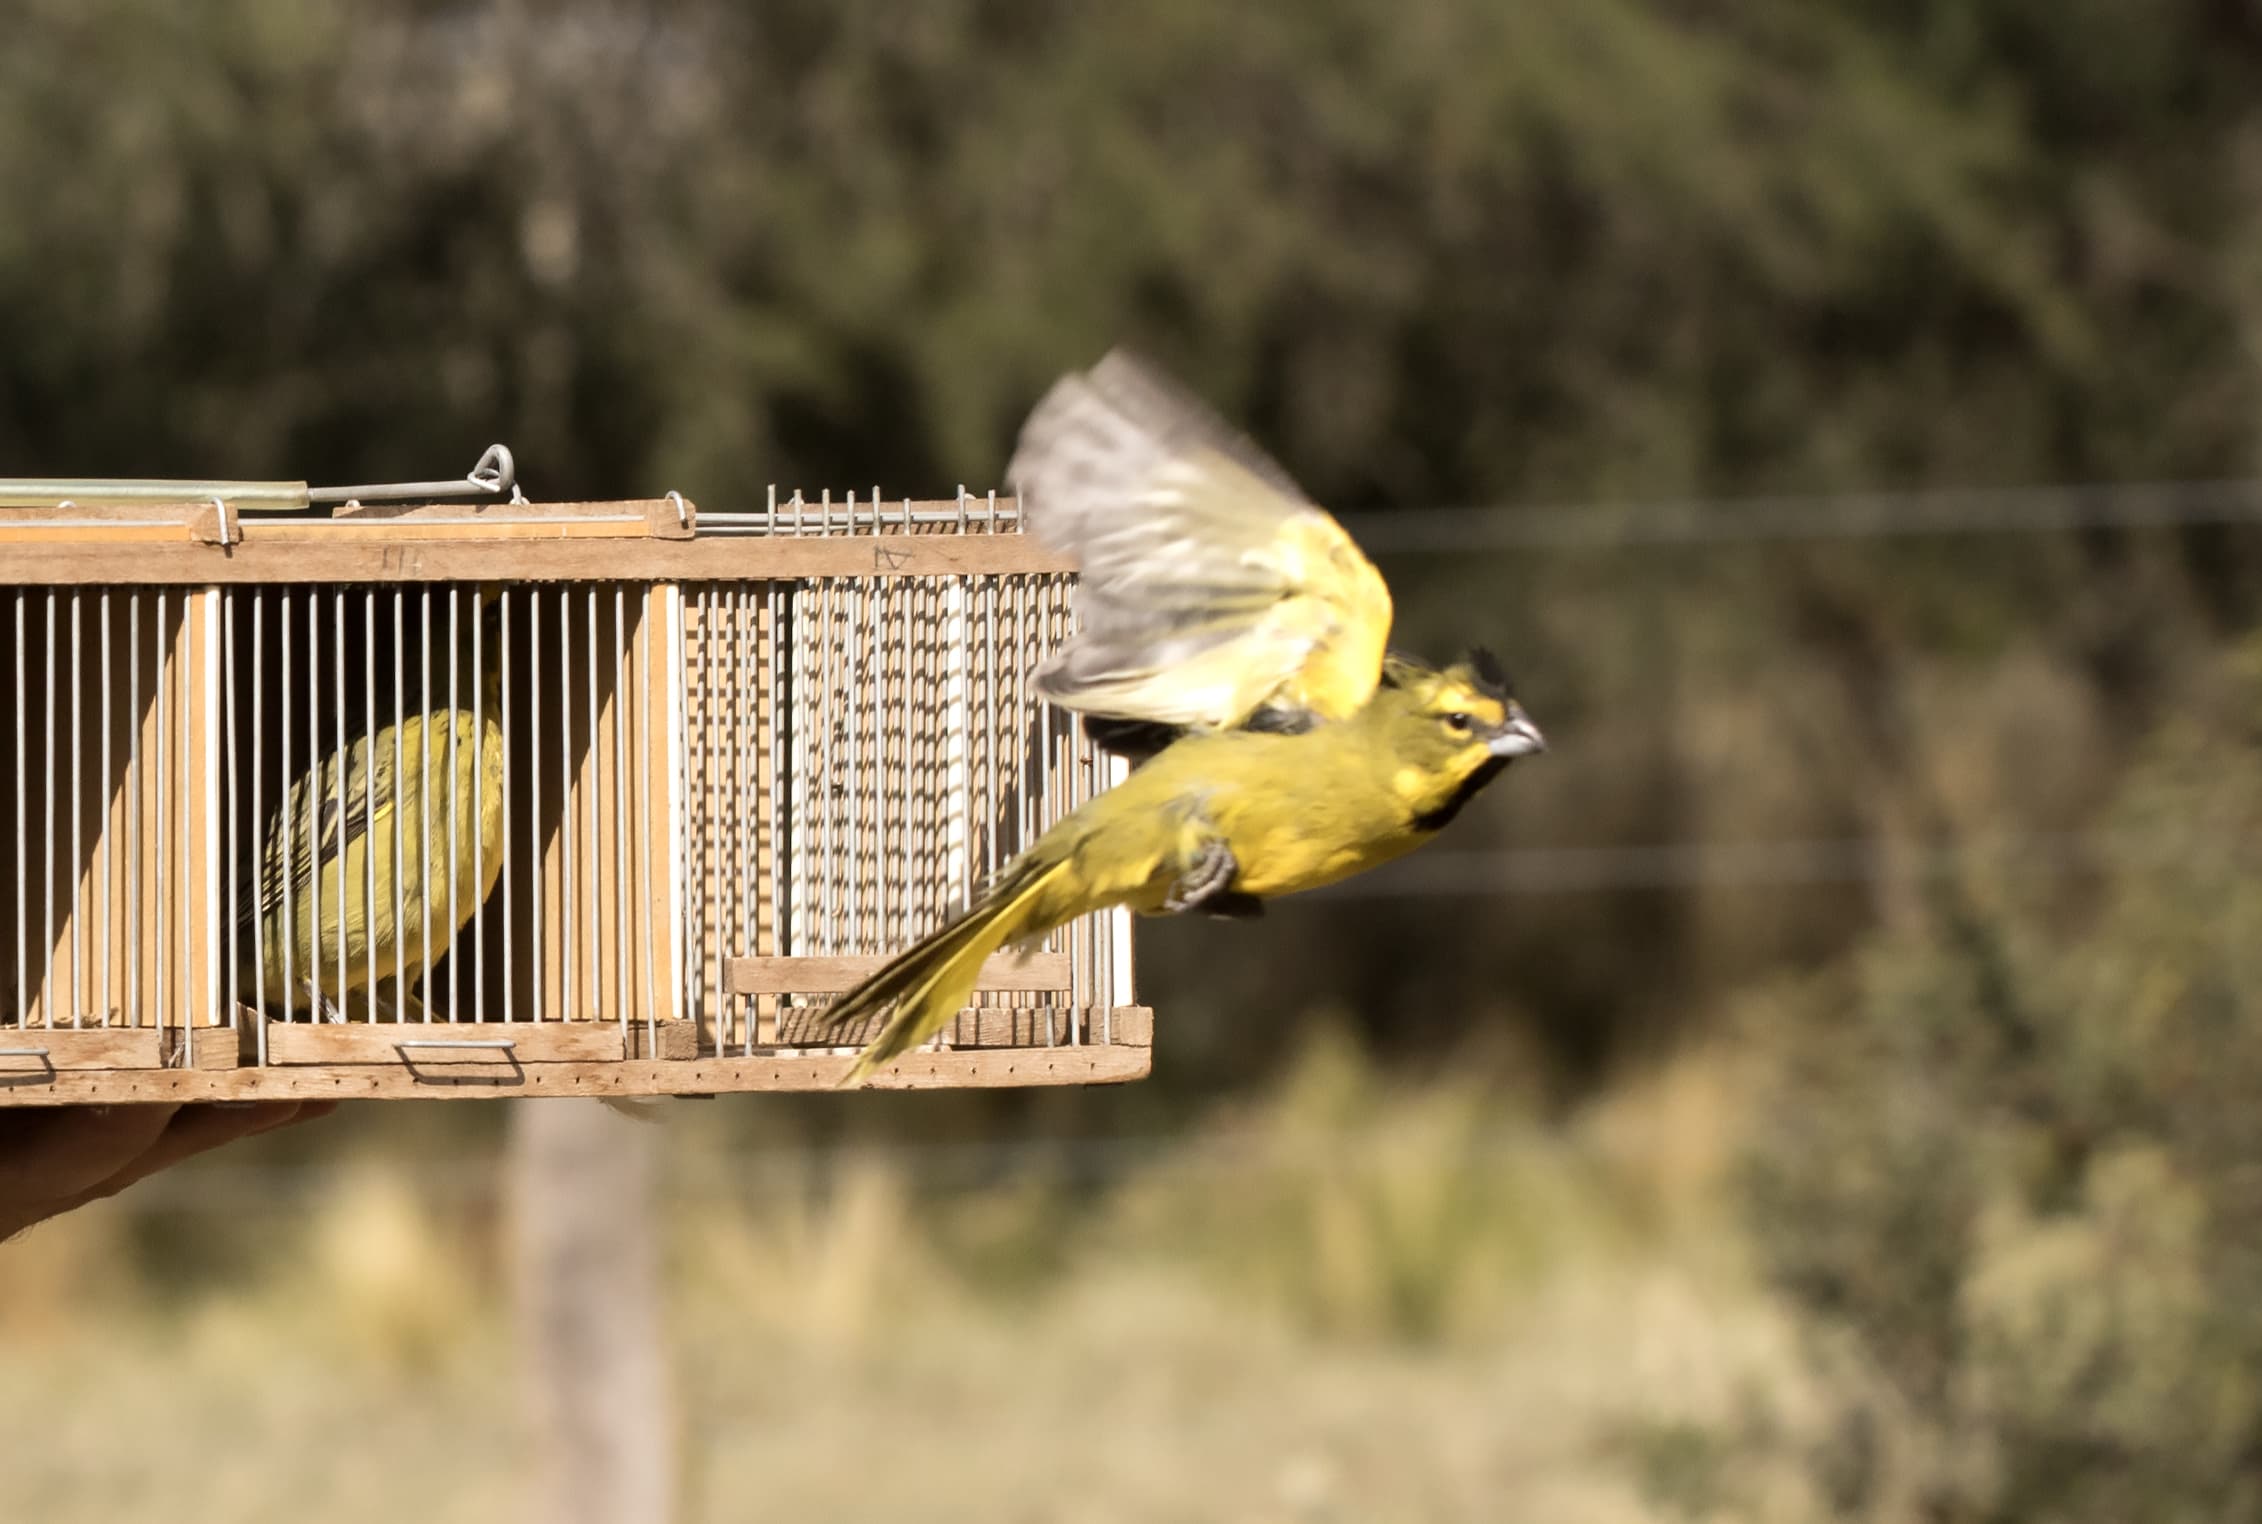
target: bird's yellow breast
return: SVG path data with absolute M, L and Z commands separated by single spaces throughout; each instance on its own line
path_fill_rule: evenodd
M 1185 860 L 1191 838 L 1211 832 L 1223 838 L 1240 868 L 1231 887 L 1239 892 L 1269 898 L 1323 886 L 1407 852 L 1425 837 L 1413 825 L 1414 812 L 1379 762 L 1365 727 L 1334 722 L 1295 736 L 1234 732 L 1182 740 L 1082 811 L 1091 820 L 1079 846 L 1079 869 L 1093 885 L 1140 884 L 1150 890 L 1133 901 L 1149 909 L 1159 904 L 1172 876 L 1166 865 Z

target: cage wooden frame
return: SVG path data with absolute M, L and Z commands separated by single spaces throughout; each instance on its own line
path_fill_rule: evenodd
M 1067 629 L 1072 564 L 1022 532 L 1013 500 L 967 494 L 941 501 L 795 497 L 748 513 L 703 513 L 682 496 L 612 502 L 346 506 L 326 516 L 240 515 L 225 501 L 0 511 L 0 669 L 14 687 L 13 788 L 0 785 L 0 832 L 14 832 L 13 872 L 1 878 L 0 1105 L 371 1096 L 669 1095 L 831 1087 L 853 1062 L 854 1034 L 822 1033 L 806 1019 L 943 916 L 1035 833 L 1117 776 L 1074 718 L 1035 699 L 1028 676 Z M 263 653 L 280 651 L 287 717 L 290 650 L 301 650 L 311 775 L 305 832 L 352 829 L 351 789 L 384 774 L 384 737 L 402 735 L 412 608 L 426 684 L 435 652 L 460 664 L 494 605 L 487 661 L 539 663 L 555 608 L 558 716 L 552 731 L 539 670 L 488 714 L 510 768 L 522 741 L 554 736 L 555 814 L 533 800 L 515 836 L 506 812 L 527 790 L 506 771 L 496 853 L 505 901 L 522 856 L 521 900 L 465 920 L 466 1008 L 449 939 L 446 1017 L 436 1019 L 431 933 L 412 1002 L 396 902 L 391 1003 L 374 931 L 354 985 L 341 946 L 334 989 L 282 980 L 269 1010 L 269 947 L 245 970 L 246 887 L 297 845 L 291 726 L 252 731 L 275 684 Z M 905 1056 L 872 1078 L 878 1089 L 1121 1082 L 1149 1071 L 1153 1014 L 1134 999 L 1127 912 L 1078 921 L 1034 951 L 999 955 L 942 1045 Z M 407 864 L 401 810 L 327 871 L 313 873 L 313 894 L 368 877 L 363 918 L 379 916 L 378 863 Z M 123 832 L 144 846 L 160 815 L 169 852 L 152 893 L 113 887 Z M 185 953 L 161 965 L 131 911 L 142 904 Z M 358 732 L 347 734 L 349 650 L 366 666 Z M 510 981 L 514 961 L 560 973 L 525 1000 Z M 391 650 L 392 726 L 380 727 L 379 648 Z M 139 763 L 121 768 L 112 710 L 124 706 Z M 118 631 L 129 622 L 135 675 L 120 694 Z M 320 758 L 367 754 L 365 773 L 338 765 L 323 797 Z M 146 982 L 149 999 L 112 1003 L 125 969 Z M 420 852 L 436 828 L 429 800 L 414 824 Z M 574 830 L 582 828 L 584 893 L 574 890 Z M 108 772 L 84 786 L 97 732 Z M 165 773 L 145 780 L 151 746 L 163 748 Z M 487 731 L 475 717 L 465 733 L 477 759 Z

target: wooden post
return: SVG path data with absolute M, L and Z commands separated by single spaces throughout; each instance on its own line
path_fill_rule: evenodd
M 522 1103 L 513 1109 L 511 1145 L 516 1291 L 529 1436 L 528 1517 L 537 1524 L 665 1524 L 675 1516 L 676 1444 L 656 1263 L 655 1158 L 659 1130 L 616 1115 L 594 1100 L 559 1099 Z

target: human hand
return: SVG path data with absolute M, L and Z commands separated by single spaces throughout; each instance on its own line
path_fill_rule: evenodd
M 149 1104 L 8 1109 L 0 1112 L 0 1241 L 40 1221 L 117 1193 L 145 1177 L 199 1153 L 248 1136 L 330 1113 L 336 1101 L 260 1102 L 241 1106 Z

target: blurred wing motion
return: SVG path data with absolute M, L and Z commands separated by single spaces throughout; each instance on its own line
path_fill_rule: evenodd
M 1038 691 L 1056 704 L 1098 715 L 1194 729 L 1233 729 L 1269 709 L 1288 719 L 1341 719 L 1357 711 L 1377 687 L 1393 609 L 1383 578 L 1334 519 L 1307 499 L 1281 469 L 1199 402 L 1154 370 L 1118 350 L 1086 373 L 1063 376 L 1031 412 L 1009 470 L 1034 534 L 1080 560 L 1079 631 L 1037 674 Z

